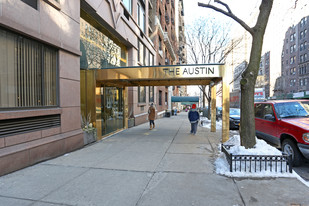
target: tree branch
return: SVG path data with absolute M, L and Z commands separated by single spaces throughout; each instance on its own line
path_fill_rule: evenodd
M 213 2 L 221 4 L 225 7 L 226 7 L 226 8 L 228 11 L 228 13 L 232 14 L 232 12 L 227 4 L 219 0 L 216 0 Z
M 228 12 L 225 11 L 219 8 L 209 4 L 206 4 L 198 2 L 198 6 L 203 7 L 209 8 L 221 13 L 231 18 L 237 22 L 246 30 L 252 35 L 253 35 L 254 31 L 254 30 L 250 27 L 243 21 L 233 14 L 227 5 L 225 6 L 228 10 Z M 220 3 L 221 2 L 222 5 L 224 5 L 224 3 L 220 1 L 219 0 L 214 1 L 218 3 Z

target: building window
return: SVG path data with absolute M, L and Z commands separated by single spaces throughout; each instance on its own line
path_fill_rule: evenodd
M 150 54 L 151 60 L 151 66 L 155 65 L 154 64 L 154 55 L 152 54 Z
M 295 44 L 291 46 L 290 49 L 290 53 L 292 53 L 296 51 L 296 45 Z
M 132 15 L 132 0 L 122 0 L 122 1 L 124 5 L 131 15 Z
M 146 103 L 146 87 L 144 86 L 139 86 L 138 89 L 138 103 Z
M 296 79 L 291 79 L 290 81 L 290 85 L 291 87 L 296 85 Z
M 142 42 L 139 40 L 138 41 L 138 61 L 140 64 L 145 65 L 146 61 L 145 62 L 146 54 L 145 55 L 146 51 L 145 52 L 146 49 Z
M 154 86 L 149 86 L 149 102 L 154 102 Z
M 37 0 L 20 0 L 23 2 L 35 9 L 37 10 Z
M 140 48 L 141 50 L 140 45 L 140 41 L 138 39 L 138 46 L 137 44 L 138 48 L 138 52 L 137 50 L 138 54 L 138 61 L 139 63 L 141 58 L 140 53 Z
M 152 52 L 148 51 L 148 64 L 149 66 L 153 66 L 154 64 L 154 55 L 150 53 Z
M 144 47 L 143 52 L 143 58 L 144 56 L 143 61 L 143 65 L 146 65 L 147 61 L 147 54 L 148 48 L 147 50 L 146 46 L 143 45 L 143 49 Z
M 159 37 L 159 51 L 162 51 L 162 41 L 159 35 L 158 39 Z
M 163 91 L 159 90 L 159 105 L 162 105 L 162 92 Z
M 165 104 L 167 104 L 168 100 L 168 94 L 169 93 L 165 92 Z
M 138 24 L 142 31 L 145 33 L 145 10 L 141 3 L 138 3 L 137 6 L 138 7 L 137 12 L 138 20 Z
M 295 75 L 296 73 L 296 68 L 290 68 L 290 75 Z
M 290 60 L 290 64 L 291 64 L 295 63 L 296 59 L 295 55 L 294 57 L 291 57 Z
M 58 104 L 58 84 L 57 80 L 58 72 L 57 59 L 58 53 L 57 49 L 50 47 L 38 42 L 13 33 L 0 28 L 0 60 L 0 108 L 30 108 L 57 106 Z

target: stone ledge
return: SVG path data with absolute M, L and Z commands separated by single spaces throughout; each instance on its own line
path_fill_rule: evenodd
M 52 136 L 45 138 L 36 140 L 29 142 L 0 149 L 0 176 L 23 168 L 51 158 L 53 158 L 80 148 L 84 146 L 82 129 L 76 130 L 61 134 Z

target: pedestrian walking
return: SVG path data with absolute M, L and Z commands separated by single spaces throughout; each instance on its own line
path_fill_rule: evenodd
M 156 114 L 155 112 L 155 108 L 153 103 L 152 102 L 148 110 L 148 118 L 150 125 L 150 130 L 154 128 L 155 128 L 155 124 L 154 122 Z
M 198 123 L 200 118 L 200 115 L 196 108 L 196 106 L 197 105 L 193 104 L 188 114 L 188 118 L 191 124 L 191 129 L 190 133 L 192 134 L 196 134 L 197 130 Z

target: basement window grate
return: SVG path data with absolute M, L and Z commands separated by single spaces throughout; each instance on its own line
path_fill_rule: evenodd
M 15 135 L 25 133 L 41 130 L 47 129 L 55 127 L 59 127 L 61 125 L 60 114 L 55 115 L 39 116 L 34 117 L 20 118 L 16 119 L 0 120 L 0 138 L 3 137 Z

